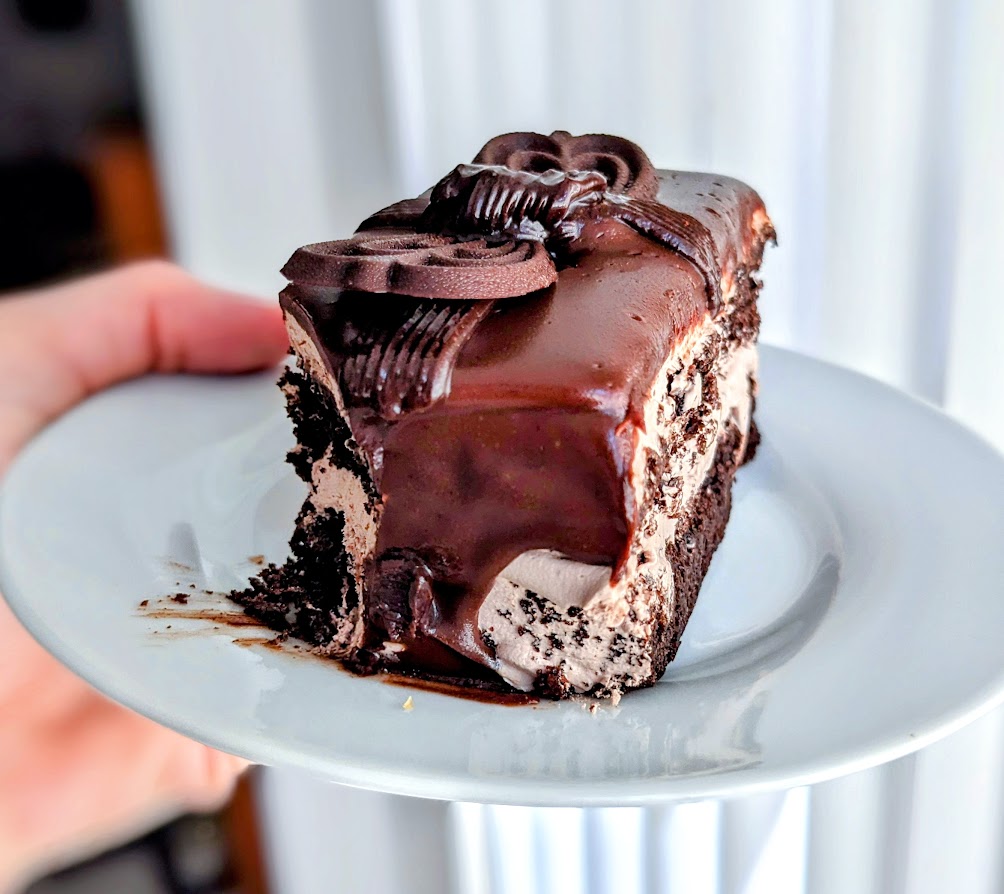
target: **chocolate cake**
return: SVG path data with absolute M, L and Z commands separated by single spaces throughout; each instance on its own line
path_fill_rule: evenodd
M 298 444 L 288 459 L 310 487 L 284 566 L 270 566 L 234 599 L 268 625 L 302 638 L 359 673 L 389 671 L 486 688 L 509 688 L 555 698 L 579 694 L 610 696 L 654 683 L 672 660 L 729 517 L 732 480 L 758 442 L 753 416 L 757 369 L 757 268 L 773 231 L 760 197 L 746 185 L 722 176 L 656 170 L 639 146 L 611 135 L 503 134 L 421 196 L 391 206 L 368 218 L 351 238 L 301 247 L 282 270 L 290 284 L 279 296 L 299 368 L 289 368 L 281 381 Z

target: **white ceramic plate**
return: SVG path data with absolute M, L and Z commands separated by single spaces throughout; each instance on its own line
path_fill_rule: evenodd
M 777 349 L 765 349 L 757 417 L 764 438 L 755 461 L 740 471 L 728 533 L 714 560 L 677 660 L 661 684 L 592 713 L 576 703 L 513 707 L 485 704 L 359 678 L 294 647 L 267 647 L 268 633 L 213 617 L 235 609 L 221 595 L 257 571 L 252 557 L 282 560 L 303 490 L 282 459 L 292 440 L 273 373 L 242 379 L 150 378 L 101 394 L 48 429 L 16 461 L 0 493 L 0 586 L 17 615 L 52 653 L 111 697 L 192 737 L 263 763 L 306 767 L 340 783 L 433 798 L 547 805 L 620 805 L 734 794 L 817 781 L 901 756 L 964 725 L 1004 697 L 1004 461 L 992 449 L 938 412 L 866 378 Z M 164 598 L 179 591 L 190 595 L 186 605 Z

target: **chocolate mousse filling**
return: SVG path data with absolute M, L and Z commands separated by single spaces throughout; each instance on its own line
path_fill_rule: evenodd
M 559 133 L 499 136 L 424 195 L 377 212 L 350 239 L 305 246 L 283 268 L 291 283 L 279 296 L 300 370 L 287 370 L 282 381 L 298 443 L 289 460 L 311 489 L 299 518 L 288 563 L 268 568 L 234 599 L 271 626 L 294 633 L 357 671 L 385 671 L 562 697 L 574 694 L 613 695 L 655 682 L 674 655 L 729 515 L 732 477 L 756 444 L 752 412 L 756 386 L 757 268 L 773 231 L 759 196 L 741 182 L 713 175 L 656 171 L 638 146 L 618 137 Z

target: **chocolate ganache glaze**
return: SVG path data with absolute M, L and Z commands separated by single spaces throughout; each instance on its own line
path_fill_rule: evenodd
M 352 239 L 309 246 L 296 252 L 282 271 L 292 283 L 281 295 L 282 306 L 320 349 L 327 373 L 336 384 L 360 462 L 368 470 L 379 520 L 376 547 L 366 572 L 365 599 L 373 649 L 386 639 L 402 643 L 401 666 L 444 675 L 472 674 L 471 661 L 488 670 L 496 663 L 491 643 L 483 640 L 476 621 L 480 606 L 497 575 L 515 558 L 530 550 L 548 550 L 582 563 L 608 566 L 617 580 L 639 519 L 630 465 L 644 424 L 642 409 L 660 367 L 683 336 L 724 302 L 754 302 L 748 271 L 755 269 L 772 231 L 759 196 L 740 182 L 710 175 L 656 172 L 640 147 L 618 137 L 506 134 L 489 142 L 469 165 L 461 165 L 423 196 L 397 203 L 369 218 Z

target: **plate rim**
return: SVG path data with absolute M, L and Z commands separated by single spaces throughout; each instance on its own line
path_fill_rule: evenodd
M 32 448 L 48 428 L 38 435 L 14 458 L 0 482 L 0 592 L 13 615 L 49 654 L 107 697 L 152 720 L 218 750 L 278 766 L 296 767 L 319 775 L 327 781 L 373 791 L 438 800 L 532 806 L 641 806 L 748 795 L 824 782 L 886 763 L 917 751 L 948 736 L 1004 704 L 1004 665 L 994 685 L 986 685 L 922 730 L 906 738 L 895 735 L 869 745 L 845 748 L 838 753 L 770 769 L 756 765 L 681 776 L 642 776 L 629 780 L 578 780 L 479 776 L 421 769 L 389 769 L 381 759 L 338 758 L 330 761 L 272 739 L 263 740 L 261 747 L 250 747 L 242 730 L 225 733 L 194 727 L 182 713 L 145 701 L 121 681 L 94 672 L 83 651 L 75 648 L 46 624 L 29 597 L 10 576 L 3 553 L 2 526 L 7 507 L 6 495 L 10 481 L 16 481 L 22 464 L 28 462 Z M 900 390 L 866 374 L 788 349 L 761 343 L 760 348 L 791 363 L 808 363 L 826 369 L 826 374 L 849 377 L 896 400 L 908 402 L 988 452 L 1004 468 L 1004 454 L 987 439 L 924 398 Z M 158 376 L 149 376 L 116 387 L 131 387 Z M 86 407 L 87 401 L 70 411 L 70 415 Z M 207 375 L 186 378 L 216 380 Z M 274 370 L 256 376 L 273 375 Z

